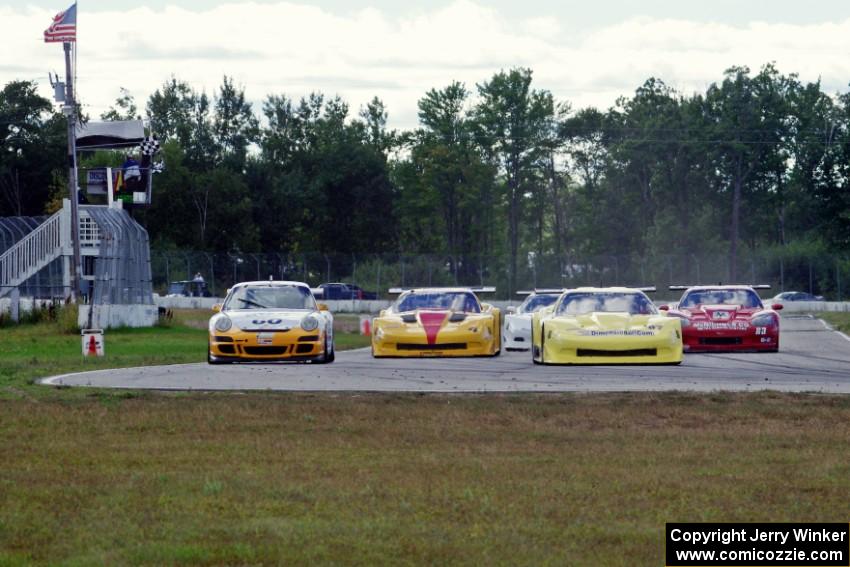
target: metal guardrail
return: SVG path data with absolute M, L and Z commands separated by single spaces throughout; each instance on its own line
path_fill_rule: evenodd
M 62 210 L 52 216 L 15 244 L 0 256 L 0 297 L 24 282 L 61 255 L 62 250 L 64 222 Z

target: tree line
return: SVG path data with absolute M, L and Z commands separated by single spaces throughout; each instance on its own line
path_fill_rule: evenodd
M 148 230 L 154 248 L 226 252 L 419 253 L 440 254 L 460 281 L 477 281 L 485 269 L 482 258 L 502 257 L 509 287 L 516 290 L 518 267 L 530 257 L 585 258 L 604 255 L 647 258 L 667 254 L 725 254 L 731 280 L 736 280 L 741 256 L 756 250 L 792 248 L 806 252 L 846 252 L 850 243 L 850 93 L 825 93 L 819 81 L 807 83 L 768 64 L 755 73 L 746 67 L 732 67 L 702 93 L 681 93 L 653 77 L 608 109 L 576 108 L 534 84 L 531 68 L 505 69 L 473 87 L 456 82 L 427 91 L 418 102 L 419 127 L 404 132 L 387 128 L 387 107 L 377 97 L 355 113 L 343 99 L 314 93 L 297 101 L 283 94 L 269 94 L 257 110 L 246 100 L 245 89 L 226 76 L 212 97 L 171 76 L 140 108 L 126 90 L 102 119 L 145 118 L 161 141 L 166 170 L 155 178 L 153 206 L 134 215 Z M 0 159 L 0 215 L 35 215 L 64 194 L 64 117 L 26 81 L 13 81 L 0 92 L 0 135 L 4 141 Z M 121 162 L 121 156 L 83 156 L 82 167 Z

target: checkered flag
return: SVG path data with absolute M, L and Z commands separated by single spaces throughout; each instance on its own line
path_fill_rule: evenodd
M 142 154 L 148 156 L 152 156 L 159 152 L 160 148 L 160 144 L 158 140 L 154 137 L 146 137 L 140 144 L 140 149 Z
M 162 173 L 165 169 L 165 163 L 162 161 L 158 161 L 160 162 L 153 163 L 151 167 L 151 170 L 153 174 L 157 174 Z

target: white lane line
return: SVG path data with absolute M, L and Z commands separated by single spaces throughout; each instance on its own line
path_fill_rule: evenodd
M 835 329 L 824 320 L 822 319 L 818 319 L 824 326 L 827 330 L 831 331 L 837 334 L 849 342 L 850 342 L 850 336 L 842 332 Z
M 173 368 L 203 364 L 203 362 L 185 363 L 166 365 L 159 365 L 134 367 L 110 368 L 69 373 L 59 375 L 36 380 L 37 384 L 49 386 L 65 386 L 64 379 L 69 378 L 74 378 L 83 375 L 99 374 L 117 370 L 129 371 L 130 370 L 137 370 L 141 371 L 152 368 L 161 367 L 166 367 Z M 367 351 L 371 351 L 371 346 L 367 347 L 363 347 L 338 351 L 338 353 L 351 353 Z M 72 384 L 75 386 L 82 384 Z M 113 386 L 104 386 L 108 388 Z
M 124 371 L 135 370 L 143 370 L 160 367 L 166 367 L 175 368 L 189 366 L 194 366 L 203 363 L 181 363 L 179 364 L 130 367 L 112 368 L 74 372 L 72 373 L 67 373 L 51 377 L 43 378 L 36 381 L 38 384 L 52 386 L 60 386 L 65 385 L 63 379 L 87 375 L 97 375 L 118 370 Z

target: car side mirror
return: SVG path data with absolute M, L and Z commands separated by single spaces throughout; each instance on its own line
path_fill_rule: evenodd
M 661 305 L 657 308 L 661 311 L 669 311 L 670 308 L 669 305 L 664 304 L 666 305 Z
M 329 311 L 329 308 L 327 304 L 323 303 L 317 303 L 318 310 L 321 311 Z
M 771 309 L 772 309 L 775 311 L 779 311 L 783 309 L 785 307 L 781 304 L 779 303 L 775 303 L 771 305 Z
M 215 313 L 219 313 L 222 309 L 222 304 L 214 304 L 212 307 L 212 311 Z
M 508 306 L 507 308 L 506 306 L 505 312 L 508 314 L 514 314 L 517 312 L 517 308 L 514 306 Z

